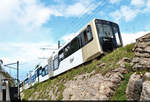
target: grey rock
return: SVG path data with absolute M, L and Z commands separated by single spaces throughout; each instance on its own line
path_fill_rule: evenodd
M 138 74 L 136 74 L 136 72 L 132 74 L 129 80 L 126 90 L 126 96 L 128 100 L 140 100 L 140 97 L 142 89 L 142 77 Z
M 107 73 L 110 73 L 110 76 L 106 78 L 107 77 L 100 75 L 102 74 L 93 74 L 93 72 L 88 74 L 87 73 L 80 75 L 76 76 L 76 80 L 71 80 L 66 82 L 65 85 L 66 88 L 64 89 L 63 96 L 63 100 L 109 100 L 110 98 L 114 93 L 117 86 L 120 82 L 124 75 L 120 74 L 125 72 L 125 70 L 121 68 L 119 68 L 114 70 L 110 72 Z M 87 78 L 82 78 L 89 75 L 93 75 L 92 76 Z
M 138 47 L 140 48 L 144 48 L 148 45 L 146 43 L 142 42 L 138 44 Z
M 143 81 L 143 86 L 141 95 L 140 100 L 143 101 L 150 101 L 150 81 L 145 81 L 144 83 Z
M 118 72 L 113 74 L 109 77 L 110 81 L 112 81 L 114 83 L 119 84 L 120 81 L 122 81 L 120 80 L 124 78 L 122 74 Z
M 143 77 L 143 82 L 148 80 L 149 82 L 150 78 L 150 72 L 146 72 Z
M 150 58 L 150 53 L 146 53 L 142 52 L 144 53 L 136 52 L 135 55 L 137 57 Z
M 148 46 L 143 50 L 146 52 L 150 53 L 150 46 Z
M 128 73 L 127 70 L 128 69 L 122 68 L 117 68 L 111 71 L 114 72 L 120 72 L 122 74 Z
M 143 49 L 138 47 L 133 50 L 136 52 L 143 52 Z
M 140 60 L 140 58 L 138 57 L 134 57 L 132 61 L 132 63 L 138 63 Z
M 117 64 L 121 65 L 119 66 L 125 68 L 125 63 L 130 63 L 131 61 L 131 59 L 126 57 L 122 58 Z
M 107 64 L 103 63 L 99 63 L 98 65 L 97 63 L 97 67 L 103 67 Z

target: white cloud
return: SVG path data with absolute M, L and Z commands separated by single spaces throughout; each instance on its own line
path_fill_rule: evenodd
M 143 10 L 140 12 L 146 13 L 150 12 L 150 0 L 147 0 L 146 4 L 146 8 L 145 6 L 144 10 Z
M 34 69 L 37 64 L 39 64 L 43 66 L 44 66 L 48 63 L 47 62 L 47 57 L 48 59 L 54 50 L 47 50 L 49 49 L 43 50 L 39 48 L 50 48 L 54 49 L 54 48 L 56 49 L 57 48 L 57 44 L 55 44 L 47 42 L 30 43 L 18 43 L 8 42 L 6 43 L 0 43 L 0 49 L 2 56 L 1 54 L 0 59 L 2 59 L 5 65 L 6 64 L 10 63 L 14 63 L 18 61 L 19 61 L 20 70 L 19 73 L 20 71 L 20 76 L 21 80 L 25 78 L 26 77 L 26 73 L 29 71 Z M 9 69 L 8 69 L 4 67 L 8 72 L 9 72 Z M 14 75 L 15 74 L 11 73 L 13 76 L 14 78 Z M 39 59 L 41 58 L 46 58 L 46 59 Z
M 77 3 L 73 5 L 71 5 L 66 9 L 66 13 L 64 14 L 71 16 L 77 16 L 82 15 L 84 10 L 85 10 L 85 7 L 82 3 Z M 87 11 L 85 11 L 85 12 L 86 12 Z
M 148 33 L 150 33 L 150 31 L 146 31 L 148 32 L 140 31 L 142 32 L 130 33 L 123 33 L 121 34 L 123 42 L 124 47 L 125 45 L 130 44 L 136 42 L 136 39 Z
M 70 5 L 66 4 L 63 2 L 64 3 L 60 2 L 58 3 L 60 4 L 50 7 L 51 8 L 56 11 L 55 12 L 57 11 L 58 15 L 59 14 L 58 16 L 70 17 L 74 16 L 75 17 L 79 17 L 85 14 L 89 14 L 96 8 L 100 5 L 104 3 L 100 1 L 98 2 L 95 0 L 91 1 L 93 0 L 78 0 L 78 1 Z
M 64 35 L 61 39 L 66 43 L 73 39 L 77 34 L 78 33 L 72 33 L 70 34 Z
M 17 0 L 1 0 L 0 3 L 0 23 L 5 23 L 9 22 L 15 18 L 16 14 L 17 13 L 13 11 L 18 11 L 19 7 L 19 1 Z
M 99 2 L 88 0 L 80 0 L 76 2 L 75 3 L 70 5 L 60 2 L 60 4 L 58 5 L 52 5 L 46 6 L 41 2 L 40 2 L 37 0 L 29 0 L 31 1 L 25 0 L 3 0 L 5 1 L 0 1 L 0 15 L 4 15 L 2 16 L 0 16 L 0 24 L 3 24 L 1 25 L 6 24 L 6 22 L 10 23 L 14 22 L 19 24 L 19 26 L 27 27 L 31 29 L 33 27 L 40 27 L 48 21 L 52 15 L 57 16 L 71 17 L 72 16 L 76 17 L 81 16 L 84 14 L 91 13 L 96 7 L 102 3 L 102 2 L 99 1 Z
M 142 7 L 146 4 L 145 3 L 144 1 L 146 0 L 131 0 L 131 5 L 133 5 L 137 7 Z
M 121 12 L 126 21 L 130 21 L 136 17 L 139 11 L 135 9 L 131 9 L 130 7 L 126 6 L 122 6 L 121 8 Z
M 118 23 L 122 17 L 122 15 L 120 11 L 118 10 L 115 11 L 110 13 L 110 15 L 115 21 L 116 22 Z
M 122 0 L 110 0 L 110 3 L 115 4 L 113 3 L 118 3 Z
M 127 22 L 131 21 L 132 20 L 138 15 L 139 11 L 138 9 L 133 9 L 127 6 L 121 6 L 120 10 L 116 10 L 116 11 L 110 13 L 110 16 L 117 22 L 119 22 L 122 18 Z
M 18 16 L 19 22 L 24 25 L 27 26 L 40 26 L 48 21 L 50 16 L 51 12 L 48 8 L 45 8 L 41 6 L 38 6 L 34 4 L 32 5 L 27 5 L 23 11 L 21 11 L 21 16 Z
M 22 63 L 30 62 L 31 61 L 39 58 L 44 57 L 48 58 L 51 54 L 54 51 L 50 50 L 43 50 L 43 52 L 40 48 L 47 46 L 47 47 L 51 47 L 55 48 L 58 46 L 55 44 L 51 44 L 46 42 L 30 43 L 15 43 L 10 42 L 6 43 L 0 43 L 0 48 L 1 52 L 6 53 L 4 52 L 9 52 L 9 55 L 8 53 L 6 58 L 6 56 L 3 56 L 1 57 L 5 59 L 7 63 L 19 60 Z

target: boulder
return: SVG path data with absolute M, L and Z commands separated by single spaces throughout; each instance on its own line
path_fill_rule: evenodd
M 150 72 L 146 72 L 143 77 L 143 81 L 144 81 L 148 80 L 149 82 L 150 78 Z
M 114 72 L 121 72 L 119 73 L 124 74 L 128 73 L 127 69 L 123 68 L 117 68 L 111 71 Z
M 131 61 L 131 59 L 127 57 L 125 57 L 121 59 L 117 64 L 121 65 L 120 66 L 120 67 L 125 68 L 125 63 L 130 63 Z
M 137 74 L 136 73 L 136 72 L 132 74 L 129 80 L 126 90 L 126 96 L 128 100 L 140 100 L 140 97 L 142 89 L 142 79 L 141 75 Z
M 122 74 L 119 72 L 112 74 L 109 78 L 110 81 L 114 83 L 119 84 L 122 78 L 123 79 L 124 78 Z
M 140 100 L 143 101 L 150 101 L 150 81 L 145 81 L 144 83 L 143 81 L 143 86 L 141 95 Z

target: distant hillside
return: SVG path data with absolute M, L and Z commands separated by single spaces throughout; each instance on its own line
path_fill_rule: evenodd
M 132 51 L 134 44 L 131 44 L 124 47 L 119 48 L 101 58 L 102 59 L 96 59 L 91 62 L 87 64 L 81 65 L 81 66 L 71 70 L 53 79 L 49 79 L 48 81 L 41 83 L 36 84 L 32 87 L 31 88 L 26 90 L 22 93 L 21 94 L 23 100 L 68 100 L 68 99 L 72 100 L 77 99 L 77 100 L 86 99 L 92 99 L 109 100 L 107 99 L 116 100 L 126 100 L 125 93 L 126 86 L 128 82 L 128 80 L 130 76 L 133 72 L 132 73 L 129 61 L 133 58 L 134 54 Z M 105 93 L 107 94 L 102 94 Z

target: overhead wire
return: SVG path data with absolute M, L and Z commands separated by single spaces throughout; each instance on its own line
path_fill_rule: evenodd
M 104 5 L 106 3 L 102 2 L 98 2 L 97 4 L 97 8 L 96 6 L 94 14 L 100 11 L 98 10 L 101 9 Z M 85 23 L 87 23 L 93 19 L 94 17 L 95 19 L 94 15 L 90 14 L 88 14 L 85 20 Z M 83 27 L 83 24 L 79 22 L 79 24 L 75 27 L 81 28 L 82 25 Z M 101 3 L 102 5 L 103 3 L 102 7 L 99 7 Z M 103 1 L 104 1 L 105 0 L 103 0 Z
M 81 26 L 83 26 L 83 24 L 82 24 L 83 22 L 85 22 L 84 24 L 87 23 L 87 19 L 89 23 L 89 19 L 94 15 L 88 14 L 86 19 L 84 19 L 84 21 L 80 18 L 86 14 L 86 12 L 88 12 L 87 9 L 89 9 L 96 5 L 97 7 L 95 7 L 95 9 L 93 11 L 96 10 L 97 8 L 102 8 L 104 5 L 105 4 L 105 0 L 98 0 L 97 2 L 96 0 L 93 0 L 92 3 L 89 3 L 89 5 L 87 6 L 88 7 L 83 10 L 83 12 L 80 12 L 84 14 L 82 16 L 80 16 L 77 19 L 71 22 L 69 25 L 71 25 L 72 26 L 72 28 L 70 28 L 71 30 L 67 30 L 67 31 L 71 31 L 72 33 L 76 33 L 77 31 L 75 31 L 75 29 L 74 29 L 75 27 L 77 28 L 78 27 L 78 29 L 81 28 Z M 100 4 L 103 4 L 102 7 L 99 7 L 100 6 Z M 85 21 L 86 21 L 86 22 Z M 81 22 L 82 22 L 82 23 Z
M 69 26 L 73 26 L 72 27 L 71 31 L 70 28 L 69 30 L 67 25 L 66 28 L 64 31 L 66 31 L 66 34 L 68 34 L 70 30 L 73 34 L 75 32 L 72 32 L 72 30 L 75 26 L 76 23 L 77 25 L 79 18 L 80 20 L 81 16 L 78 17 L 76 17 L 78 18 L 74 17 L 69 25 Z M 96 0 L 92 0 L 92 2 L 88 4 L 85 8 L 85 9 L 82 10 L 80 14 L 85 14 L 87 11 L 86 11 L 93 2 L 94 1 Z M 84 15 L 82 15 L 82 16 L 83 16 Z

